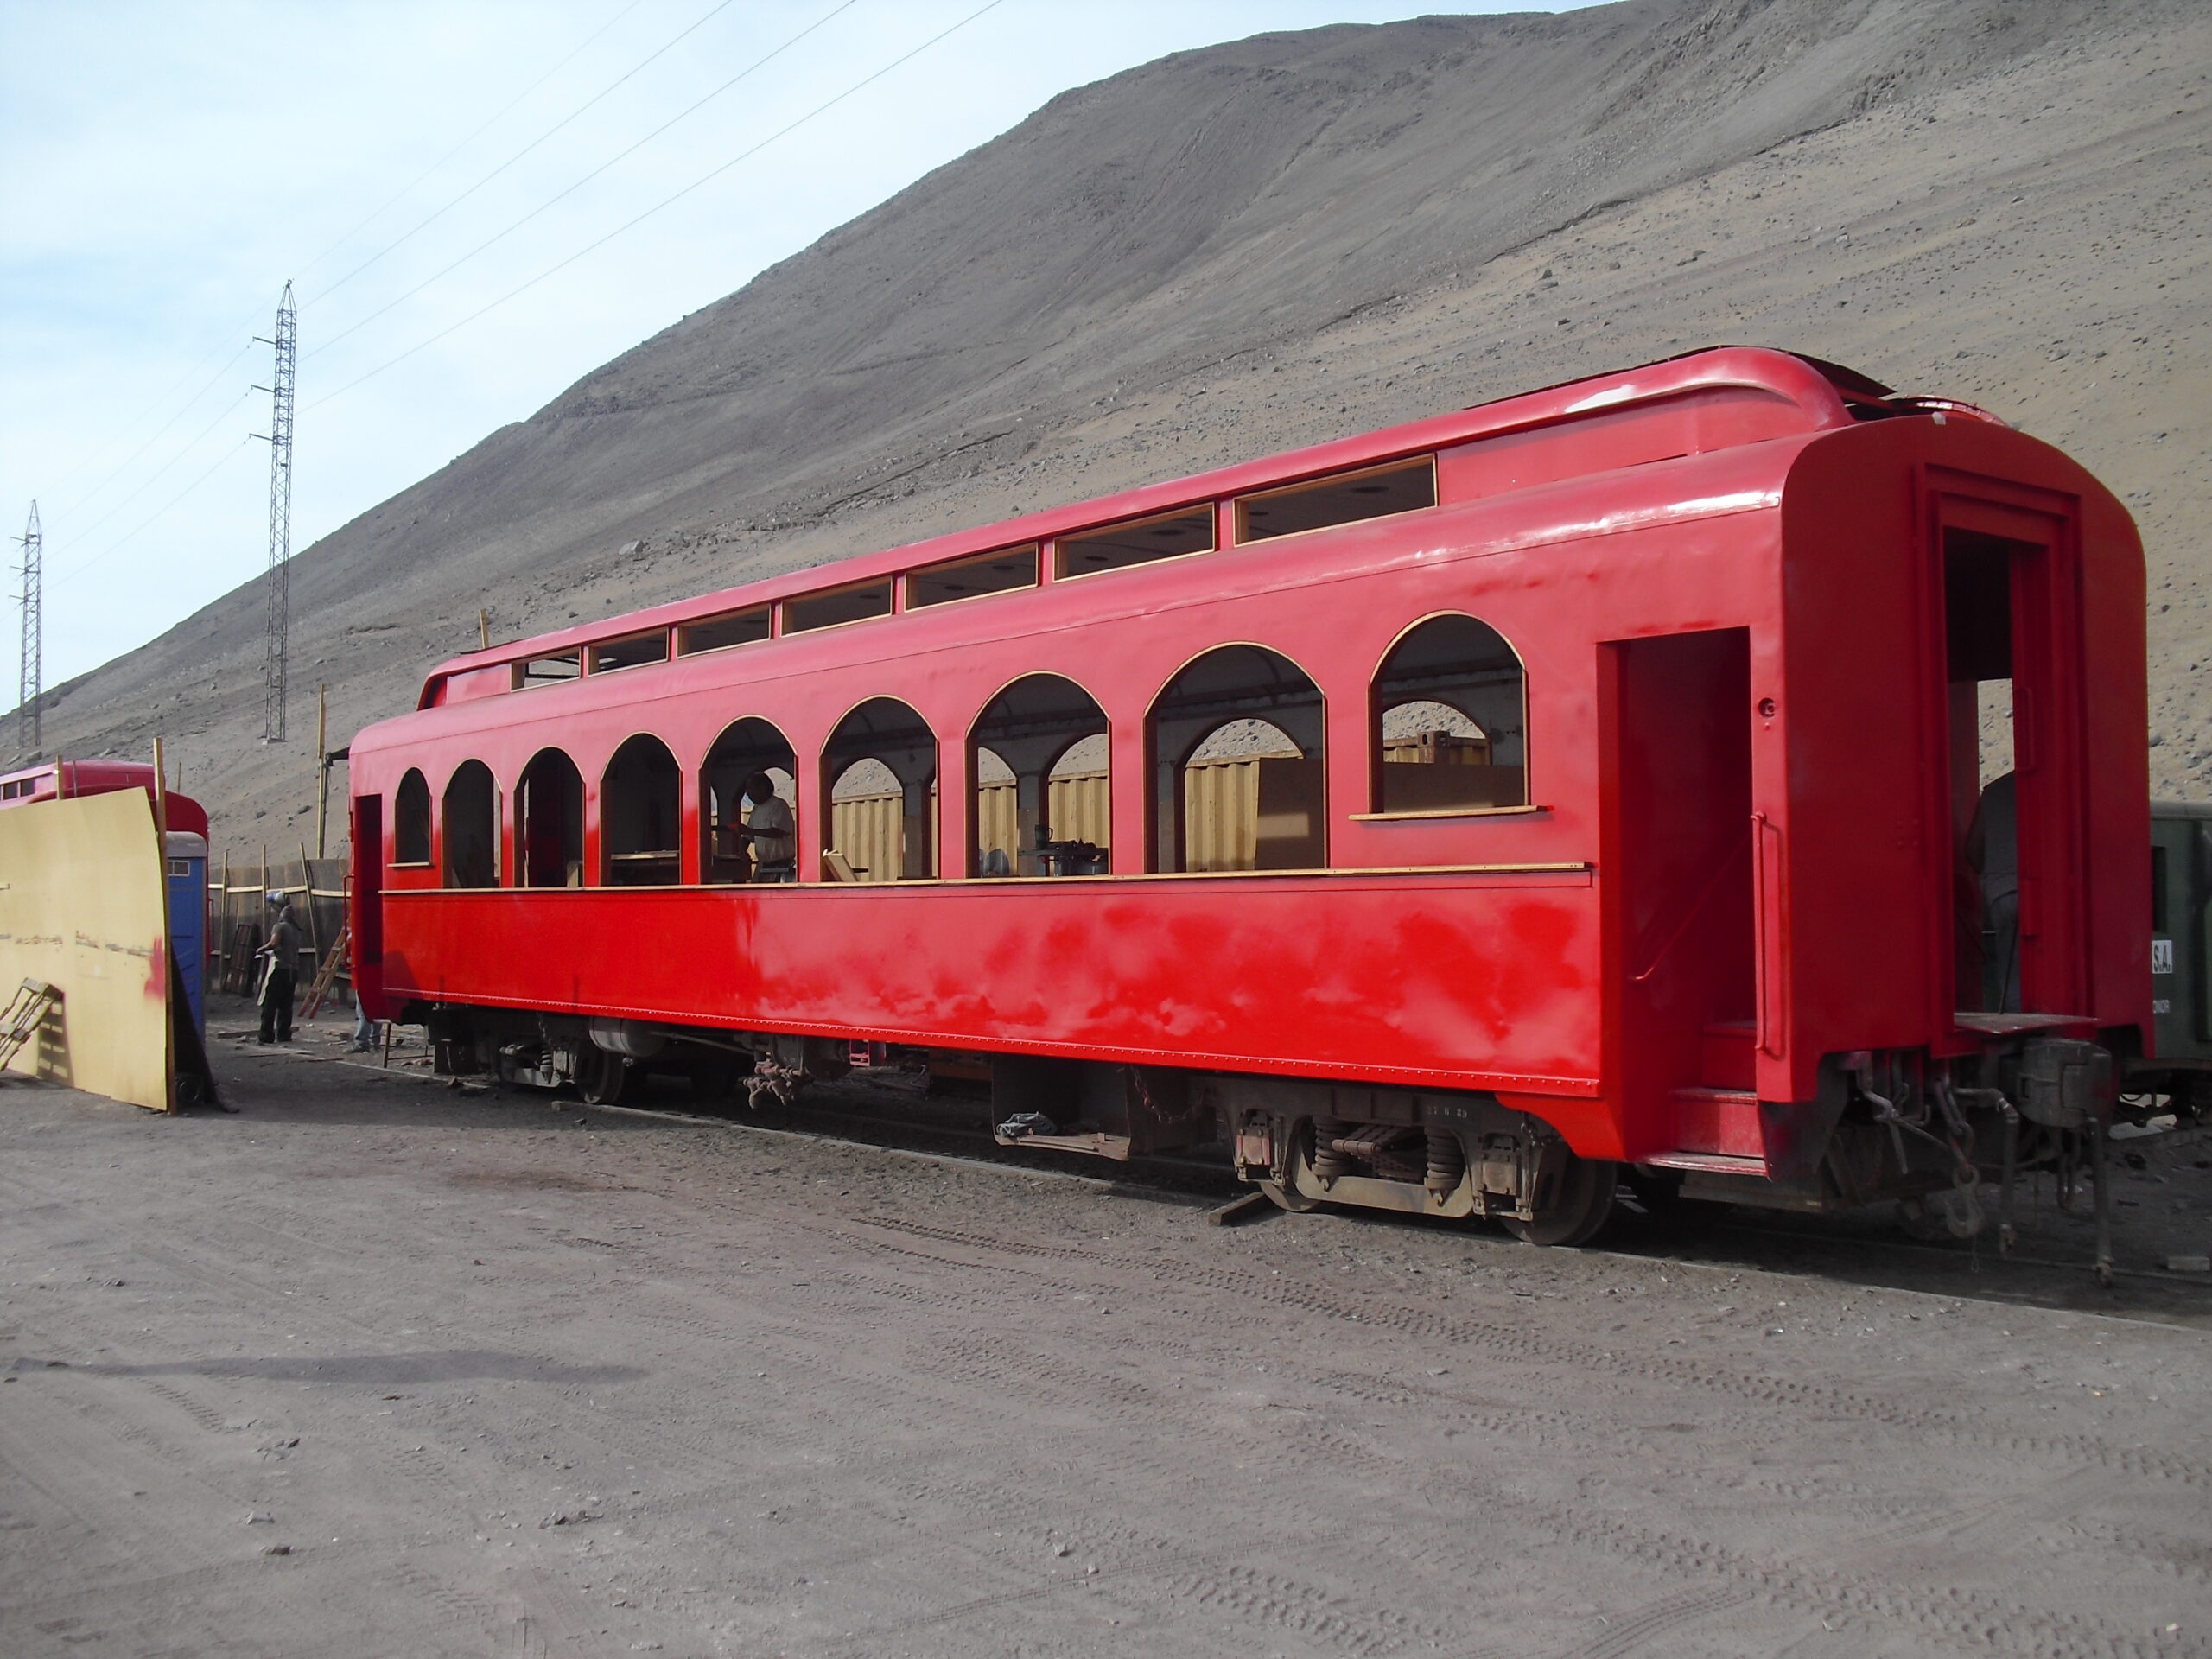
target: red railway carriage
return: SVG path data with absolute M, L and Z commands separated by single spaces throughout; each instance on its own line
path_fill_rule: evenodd
M 416 712 L 365 729 L 351 745 L 359 969 L 372 1004 L 432 1026 L 445 1065 L 608 1091 L 636 1065 L 741 1053 L 763 1088 L 838 1069 L 855 1039 L 987 1056 L 1007 1133 L 1122 1155 L 1220 1136 L 1278 1200 L 1501 1217 L 1529 1237 L 1585 1236 L 1624 1176 L 1662 1192 L 1818 1207 L 1960 1185 L 1991 1160 L 2058 1157 L 2094 1141 L 2149 1027 L 2142 556 L 2120 503 L 2065 455 L 1963 404 L 1897 397 L 1849 372 L 1773 351 L 1722 348 L 462 656 L 431 672 Z
M 138 789 L 155 796 L 156 783 L 154 769 L 149 764 L 108 760 L 55 760 L 0 775 L 0 807 L 35 801 Z M 170 789 L 162 795 L 169 830 L 207 837 L 209 827 L 207 814 L 200 802 Z

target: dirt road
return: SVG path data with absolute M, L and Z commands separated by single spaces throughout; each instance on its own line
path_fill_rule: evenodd
M 1943 1262 L 1935 1278 L 1845 1238 L 1776 1244 L 1784 1272 L 1728 1234 L 1672 1256 L 1646 1233 L 1626 1249 L 1542 1253 L 1495 1235 L 1318 1215 L 1209 1227 L 1205 1192 L 1102 1184 L 724 1124 L 581 1109 L 224 1046 L 235 1116 L 164 1119 L 37 1084 L 0 1087 L 0 1644 L 5 1655 L 2158 1655 L 2212 1652 L 2212 1287 L 2169 1275 L 2124 1280 L 2109 1318 L 2076 1273 Z M 2144 1171 L 2125 1223 L 2192 1205 L 2199 1236 L 2212 1178 L 2183 1157 Z M 2030 1253 L 2075 1249 L 2038 1211 Z

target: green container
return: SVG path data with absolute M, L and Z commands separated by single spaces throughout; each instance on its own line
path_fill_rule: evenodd
M 2208 957 L 2212 957 L 2212 804 L 2155 802 L 2152 806 L 2152 997 L 2156 1062 L 2212 1065 L 2212 971 L 2208 971 Z

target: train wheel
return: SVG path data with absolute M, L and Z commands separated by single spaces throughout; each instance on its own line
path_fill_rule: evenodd
M 608 1053 L 594 1045 L 586 1045 L 580 1055 L 575 1081 L 582 1097 L 590 1104 L 609 1106 L 619 1103 L 629 1083 L 632 1068 L 626 1059 Z
M 1586 1243 L 1599 1232 L 1611 1214 L 1618 1181 L 1618 1166 L 1611 1161 L 1584 1159 L 1569 1154 L 1565 1166 L 1529 1220 L 1504 1219 L 1505 1229 L 1524 1242 L 1542 1246 L 1571 1246 Z

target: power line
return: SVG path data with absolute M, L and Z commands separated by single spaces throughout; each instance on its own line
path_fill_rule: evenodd
M 643 3 L 643 0 L 631 0 L 568 54 L 410 181 L 303 266 L 302 272 L 313 270 L 426 181 L 587 49 L 593 42 Z
M 734 0 L 719 0 L 704 14 L 628 71 L 422 220 L 309 299 L 312 307 L 397 249 L 538 147 L 730 5 Z
M 157 481 L 194 449 L 245 400 L 251 391 L 242 391 L 167 461 L 128 494 L 121 498 L 104 513 L 78 533 L 79 538 L 88 537 Z M 237 354 L 242 357 L 253 342 L 250 340 Z
M 684 187 L 581 249 L 480 308 L 318 399 L 308 408 L 318 409 L 500 307 L 722 175 L 786 135 L 818 117 L 997 7 L 1004 0 L 988 0 L 987 3 Z
M 64 514 L 100 493 L 132 466 L 225 376 L 250 347 L 251 341 L 238 347 L 206 383 L 172 413 L 165 422 L 129 456 L 94 486 L 65 500 Z M 189 381 L 225 348 L 219 346 L 190 367 L 169 389 L 148 404 L 147 414 L 164 405 L 178 389 Z M 243 326 L 250 327 L 253 320 L 250 317 Z
M 736 85 L 857 3 L 859 0 L 843 0 L 833 9 L 695 102 L 522 216 L 415 285 L 319 344 L 308 356 L 320 353 L 423 290 L 525 225 Z
M 645 1 L 630 0 L 556 62 L 399 191 L 310 260 L 302 269 L 315 269 L 435 173 L 575 59 Z M 236 347 L 207 380 L 134 450 L 97 482 L 65 502 L 64 512 L 102 494 L 143 456 L 251 351 L 251 338 Z M 86 536 L 155 482 L 205 437 L 210 426 L 181 448 L 172 461 L 78 535 Z M 148 405 L 148 415 L 164 405 L 225 348 L 218 347 L 186 371 L 172 385 Z M 240 327 L 247 329 L 266 314 L 258 308 Z M 245 397 L 243 392 L 224 413 Z
M 236 459 L 250 439 L 242 435 L 238 443 L 160 507 L 118 539 L 91 557 L 56 576 L 59 583 L 76 579 L 123 548 L 190 496 L 218 472 Z
M 815 119 L 878 80 L 969 24 L 1002 3 L 1002 0 L 989 0 L 986 3 L 947 28 L 835 95 L 720 165 L 621 225 L 547 269 L 474 312 L 321 397 L 309 406 L 310 410 L 321 407 L 333 399 L 348 391 L 446 337 L 516 297 L 602 246 L 686 196 L 691 194 L 801 126 Z M 235 459 L 240 451 L 235 448 L 227 451 L 159 507 L 137 523 L 129 531 L 88 559 L 63 573 L 57 580 L 64 582 L 73 580 L 99 564 L 132 542 L 147 530 L 161 520 L 196 492 L 218 473 Z M 242 401 L 245 394 L 242 393 L 239 397 L 224 410 L 214 423 L 205 428 L 155 475 L 156 479 L 164 474 L 194 448 L 204 440 L 209 431 L 235 408 L 238 402 Z M 206 394 L 207 386 L 203 388 L 179 410 L 179 416 Z M 143 492 L 146 486 L 143 486 L 122 504 L 118 504 L 118 508 Z M 287 560 L 289 559 L 289 515 L 285 524 Z M 834 10 L 820 20 L 815 27 L 819 27 L 819 22 L 825 22 L 836 14 Z M 226 363 L 222 370 L 219 370 L 216 378 L 219 379 L 221 374 L 228 371 L 231 363 Z M 147 444 L 142 445 L 138 454 L 142 454 L 156 440 L 149 440 Z M 286 474 L 287 493 L 287 505 L 289 507 L 289 474 L 288 466 Z M 104 523 L 107 518 L 114 516 L 112 511 L 95 523 Z M 698 21 L 702 23 L 715 14 L 710 12 Z M 162 430 L 166 431 L 168 425 L 174 425 L 176 416 Z M 275 491 L 276 480 L 272 475 L 272 497 Z M 124 470 L 118 467 L 117 474 L 111 474 L 111 479 Z M 150 479 L 147 481 L 149 486 L 156 480 Z M 234 354 L 231 361 L 235 362 L 237 355 L 244 353 Z M 130 461 L 125 461 L 124 467 L 130 464 Z M 291 285 L 287 283 L 288 295 Z M 691 28 L 695 29 L 699 25 L 696 22 Z M 131 460 L 137 459 L 135 454 Z

